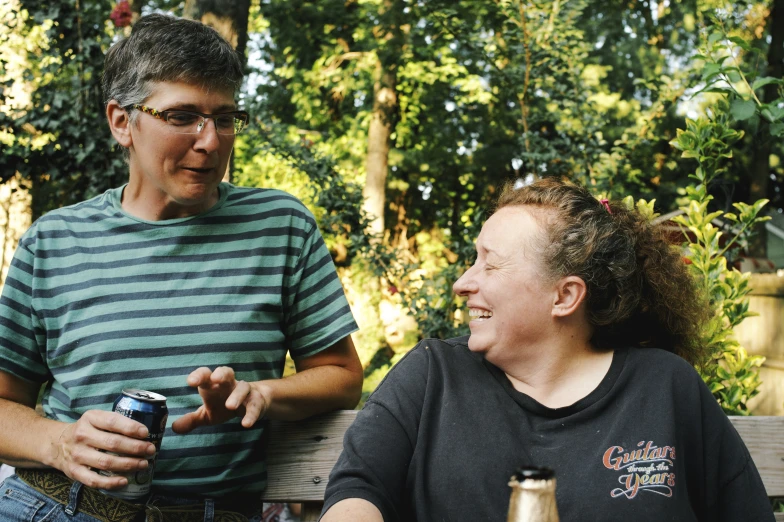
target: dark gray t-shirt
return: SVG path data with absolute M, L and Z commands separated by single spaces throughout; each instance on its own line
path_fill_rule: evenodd
M 516 467 L 527 464 L 547 466 L 556 471 L 558 508 L 561 520 L 622 521 L 773 521 L 772 510 L 760 478 L 744 444 L 694 368 L 679 357 L 659 349 L 617 349 L 607 375 L 593 392 L 569 407 L 550 409 L 514 389 L 503 372 L 467 349 L 467 337 L 444 341 L 424 340 L 395 366 L 361 411 L 344 439 L 344 450 L 331 475 L 324 510 L 345 498 L 364 498 L 380 508 L 386 522 L 505 521 L 510 491 L 508 482 Z

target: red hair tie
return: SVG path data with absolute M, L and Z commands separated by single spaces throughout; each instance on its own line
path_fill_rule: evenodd
M 612 214 L 611 208 L 610 208 L 608 199 L 601 199 L 600 202 L 606 209 L 608 213 Z

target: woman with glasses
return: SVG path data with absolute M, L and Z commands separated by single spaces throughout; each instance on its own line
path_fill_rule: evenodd
M 34 223 L 21 240 L 6 281 L 0 306 L 0 461 L 17 466 L 17 475 L 5 480 L 0 497 L 0 521 L 22 521 L 34 516 L 77 522 L 153 519 L 223 521 L 260 520 L 260 493 L 265 486 L 262 418 L 296 419 L 332 409 L 354 407 L 359 397 L 363 372 L 349 335 L 357 329 L 333 264 L 311 213 L 297 199 L 279 190 L 240 188 L 223 182 L 236 136 L 250 121 L 234 100 L 243 79 L 241 63 L 233 48 L 212 29 L 197 22 L 156 14 L 140 18 L 129 37 L 116 43 L 107 53 L 103 81 L 108 123 L 128 162 L 129 182 L 83 203 L 51 212 Z M 169 415 L 159 453 L 147 439 L 149 428 L 111 411 L 113 402 L 125 388 L 147 390 L 166 396 Z M 132 498 L 127 487 L 142 485 L 152 477 L 151 493 Z M 295 361 L 297 374 L 281 378 L 287 351 Z M 42 383 L 41 403 L 43 417 L 34 410 Z

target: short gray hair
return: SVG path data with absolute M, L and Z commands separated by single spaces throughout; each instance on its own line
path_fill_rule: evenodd
M 184 82 L 208 89 L 231 90 L 236 97 L 243 80 L 243 66 L 240 57 L 228 42 L 216 31 L 200 22 L 161 14 L 152 14 L 140 18 L 134 26 L 131 35 L 113 45 L 106 54 L 102 82 L 105 103 L 115 99 L 122 108 L 143 102 L 150 96 L 154 82 Z

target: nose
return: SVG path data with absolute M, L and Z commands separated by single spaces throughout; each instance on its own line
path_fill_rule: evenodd
M 465 296 L 477 291 L 477 285 L 474 275 L 474 269 L 476 265 L 472 265 L 453 285 L 453 292 L 460 296 Z
M 217 125 L 213 118 L 206 118 L 202 125 L 201 130 L 196 134 L 197 138 L 194 144 L 194 148 L 201 151 L 211 152 L 217 150 L 220 145 L 220 136 L 217 131 Z

